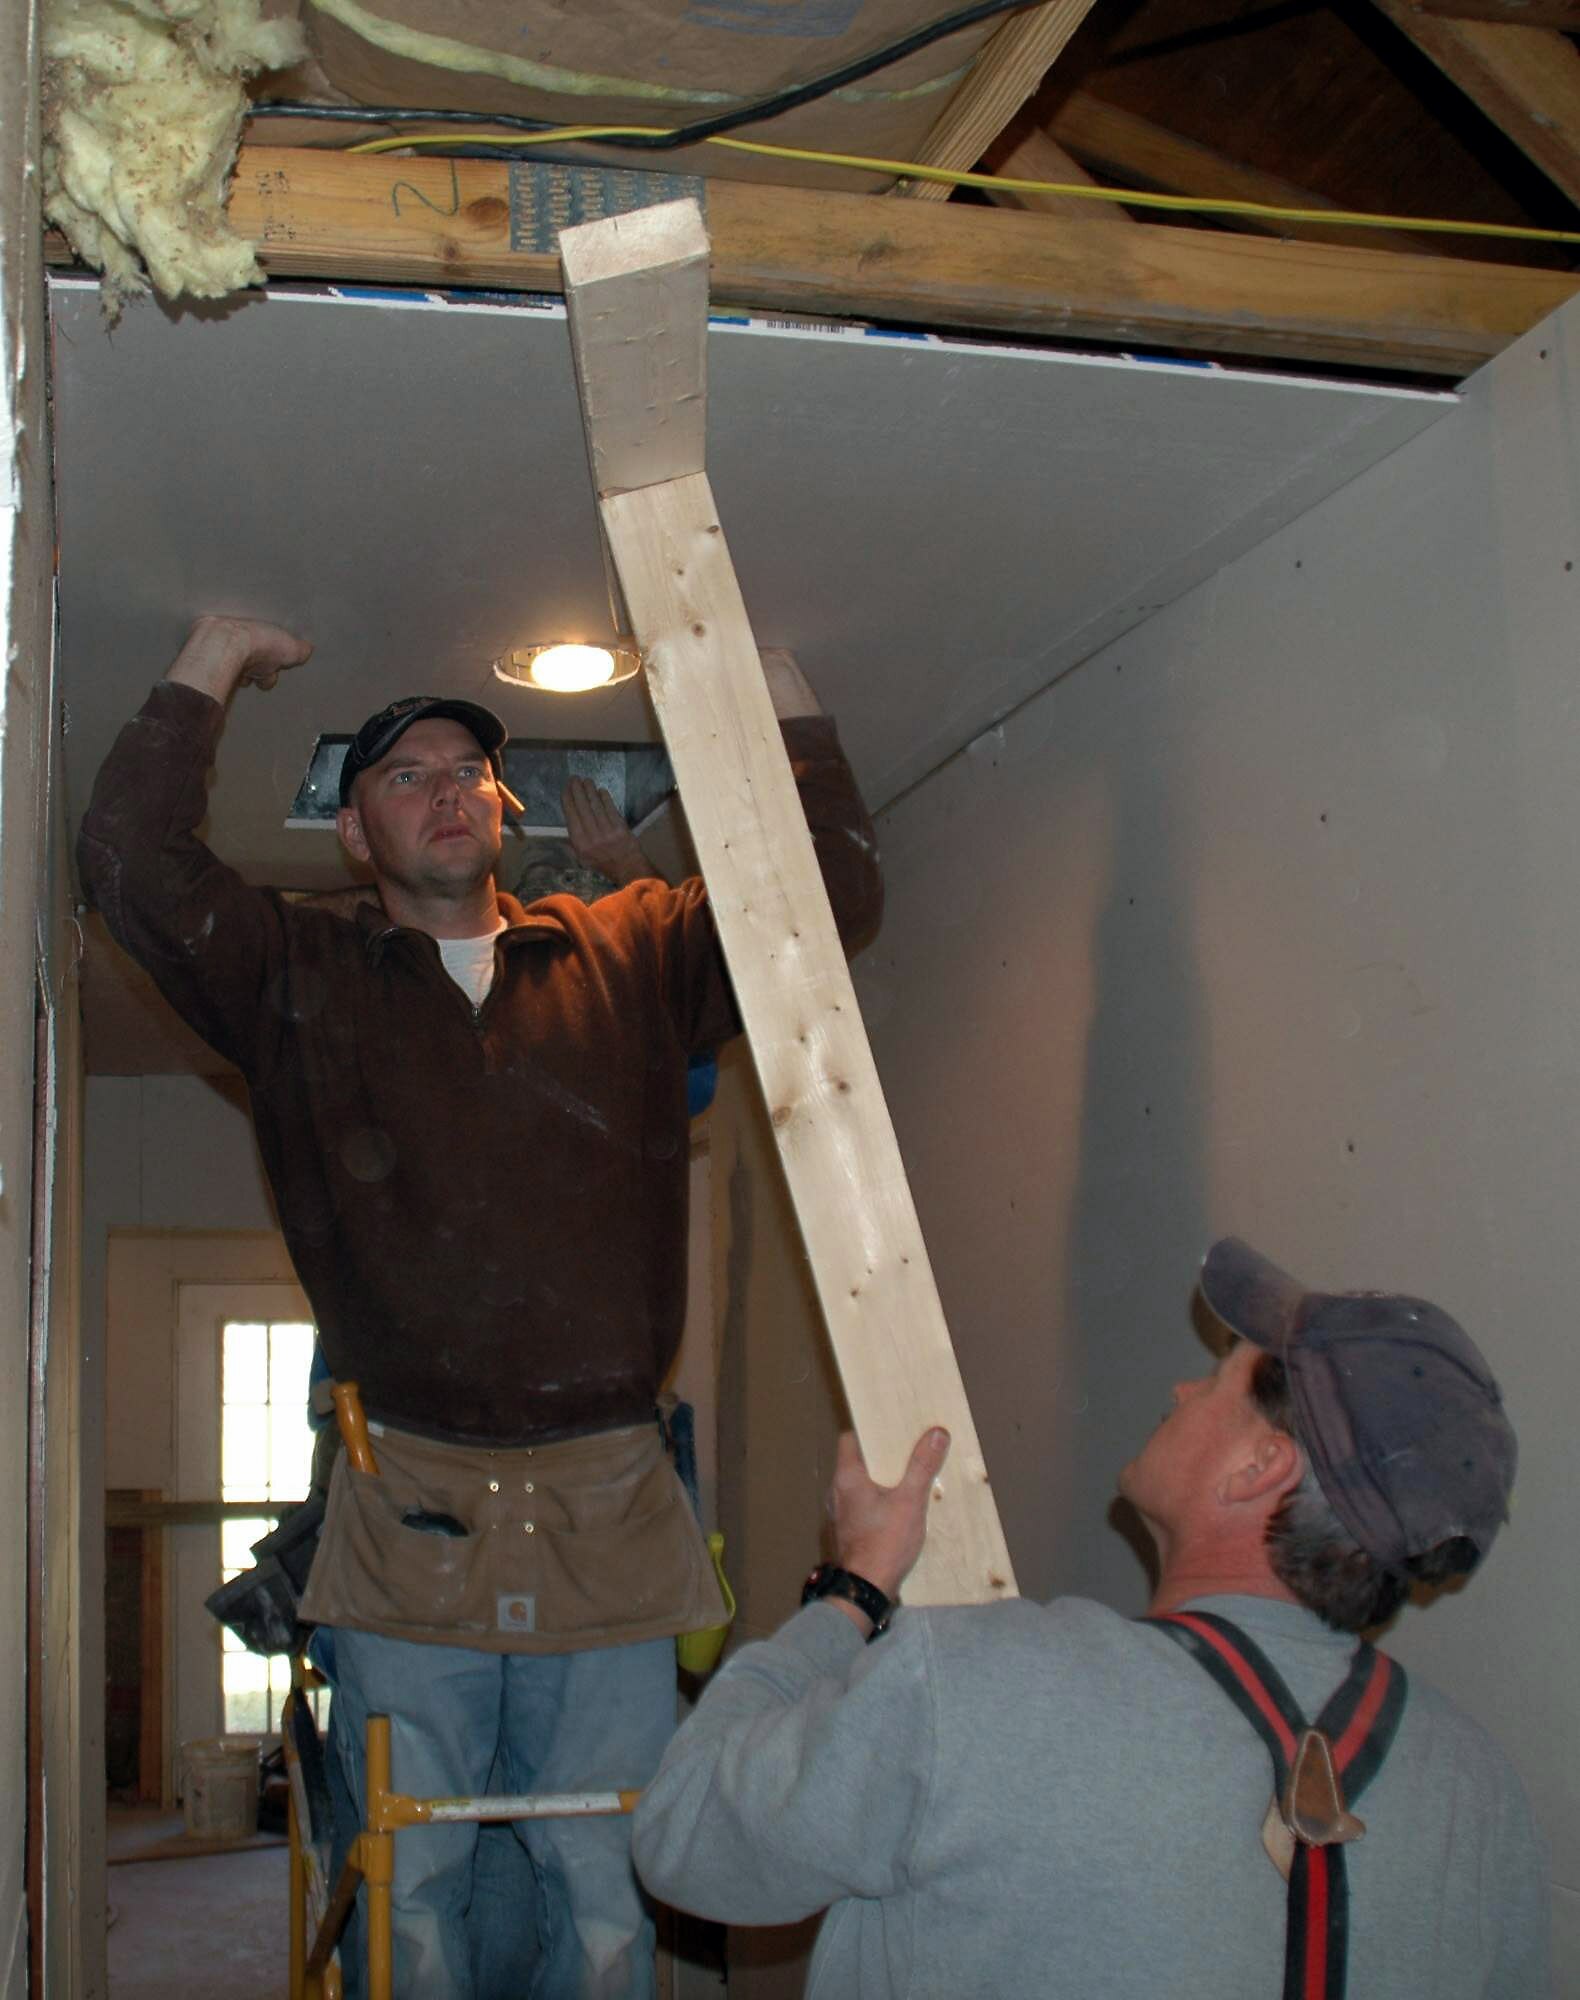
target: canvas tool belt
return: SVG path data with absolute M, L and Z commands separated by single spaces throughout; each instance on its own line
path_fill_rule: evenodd
M 370 1426 L 378 1472 L 357 1471 L 343 1452 L 335 1463 L 323 1533 L 301 1608 L 303 1620 L 404 1639 L 510 1653 L 557 1653 L 664 1637 L 723 1621 L 724 1608 L 707 1546 L 654 1423 L 526 1448 L 498 1449 L 432 1440 L 385 1426 Z
M 1348 1948 L 1348 1895 L 1344 1845 L 1363 1836 L 1366 1826 L 1347 1809 L 1375 1775 L 1393 1739 L 1405 1704 L 1408 1679 L 1398 1664 L 1365 1642 L 1358 1645 L 1349 1674 L 1310 1726 L 1271 1662 L 1237 1626 L 1213 1613 L 1178 1612 L 1149 1619 L 1194 1657 L 1249 1720 L 1269 1749 L 1274 1771 L 1274 1799 L 1263 1834 L 1270 1856 L 1289 1882 L 1283 2000 L 1344 2000 Z

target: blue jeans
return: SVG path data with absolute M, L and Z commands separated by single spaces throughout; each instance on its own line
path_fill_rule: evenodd
M 673 1640 L 537 1657 L 400 1641 L 342 1628 L 335 1632 L 336 1684 L 331 1723 L 337 1754 L 362 1808 L 365 1726 L 371 1712 L 390 1716 L 394 1789 L 419 1797 L 481 1795 L 490 1789 L 518 1792 L 628 1788 L 646 1785 L 675 1726 L 676 1693 Z M 535 1883 L 536 1959 L 521 1977 L 520 2000 L 651 2000 L 654 1991 L 653 1922 L 630 1864 L 628 1818 L 585 1817 L 514 1822 Z M 474 1823 L 418 1827 L 396 1835 L 393 1916 L 396 2000 L 504 2000 L 477 1992 L 469 1927 L 479 1829 Z M 501 1904 L 480 1899 L 476 1917 L 497 1928 Z M 498 1939 L 478 1957 L 498 1959 Z

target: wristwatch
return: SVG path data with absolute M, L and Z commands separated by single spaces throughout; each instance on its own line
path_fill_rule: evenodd
M 887 1631 L 897 1604 L 871 1582 L 832 1563 L 824 1562 L 815 1567 L 806 1578 L 801 1597 L 802 1606 L 830 1596 L 840 1598 L 851 1603 L 869 1618 L 873 1628 L 868 1637 L 868 1644 Z

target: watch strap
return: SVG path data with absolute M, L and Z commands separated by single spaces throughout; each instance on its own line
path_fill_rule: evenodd
M 866 1579 L 835 1564 L 826 1562 L 818 1565 L 809 1574 L 803 1587 L 801 1601 L 803 1605 L 830 1597 L 841 1598 L 851 1603 L 870 1619 L 873 1628 L 867 1642 L 880 1636 L 890 1625 L 896 1605 L 883 1591 Z

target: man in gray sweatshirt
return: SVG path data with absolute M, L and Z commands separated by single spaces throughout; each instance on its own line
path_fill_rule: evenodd
M 1155 1541 L 1160 1571 L 1149 1620 L 1131 1621 L 1082 1598 L 889 1613 L 925 1536 L 928 1496 L 949 1447 L 943 1431 L 925 1434 L 899 1487 L 878 1488 L 847 1437 L 833 1486 L 837 1564 L 814 1572 L 802 1610 L 772 1639 L 740 1652 L 672 1743 L 635 1819 L 634 1858 L 655 1896 L 734 1925 L 786 1923 L 827 1907 L 807 1990 L 816 2000 L 1051 1995 L 1277 2000 L 1332 2000 L 1346 1990 L 1367 2000 L 1533 2000 L 1549 1991 L 1546 1858 L 1519 1780 L 1493 1741 L 1445 1698 L 1354 1638 L 1396 1612 L 1413 1583 L 1441 1581 L 1475 1567 L 1506 1514 L 1516 1450 L 1495 1380 L 1464 1330 L 1427 1301 L 1367 1293 L 1314 1294 L 1234 1238 L 1208 1252 L 1202 1294 L 1231 1338 L 1209 1375 L 1177 1385 L 1171 1410 L 1119 1481 Z

